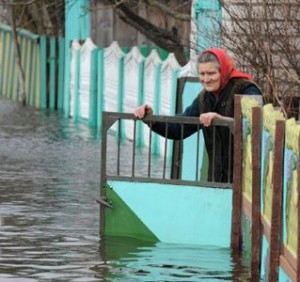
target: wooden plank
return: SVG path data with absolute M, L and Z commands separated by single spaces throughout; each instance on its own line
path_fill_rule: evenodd
M 233 250 L 239 250 L 240 244 L 240 235 L 241 229 L 240 231 L 241 221 L 241 186 L 242 164 L 242 126 L 241 103 L 241 96 L 237 95 L 236 94 L 234 104 L 235 105 L 234 112 L 234 154 L 233 159 L 234 157 L 233 176 L 233 200 L 232 221 L 231 242 L 231 246 Z
M 252 110 L 252 209 L 251 213 L 252 215 L 251 238 L 251 273 L 252 277 L 259 277 L 260 271 L 260 265 L 261 243 L 261 232 L 260 209 L 260 193 L 261 171 L 261 136 L 262 128 L 261 124 L 262 120 L 262 112 L 261 107 L 254 107 Z
M 283 154 L 284 138 L 285 122 L 282 120 L 277 120 L 276 123 L 275 135 L 274 152 L 273 177 L 272 178 L 273 185 L 272 202 L 271 229 L 270 240 L 270 263 L 269 270 L 268 281 L 278 281 L 278 269 L 279 265 L 280 245 L 281 223 L 282 192 L 283 174 Z
M 297 201 L 298 205 L 297 206 L 298 210 L 297 215 L 298 213 L 297 226 L 297 234 L 298 232 L 297 241 L 297 256 L 296 260 L 297 262 L 296 269 L 296 273 L 297 281 L 300 281 L 300 244 L 299 240 L 300 236 L 300 206 L 299 208 L 300 200 L 300 191 L 299 193 L 300 185 L 300 155 L 298 155 L 298 159 L 297 176 L 297 181 L 298 197 Z M 299 142 L 298 145 L 299 151 L 297 152 L 300 152 L 300 139 L 297 141 Z

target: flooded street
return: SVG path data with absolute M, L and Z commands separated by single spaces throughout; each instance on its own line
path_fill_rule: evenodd
M 101 239 L 99 235 L 99 207 L 95 200 L 99 197 L 100 175 L 100 140 L 95 131 L 82 124 L 76 124 L 72 120 L 64 118 L 60 112 L 43 112 L 0 98 L 0 281 L 16 281 L 20 282 L 43 281 L 189 281 L 247 281 L 250 269 L 240 261 L 232 258 L 230 250 L 207 247 L 164 244 L 148 244 L 129 239 L 115 238 Z

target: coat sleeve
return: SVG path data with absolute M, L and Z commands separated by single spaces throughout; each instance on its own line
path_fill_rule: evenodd
M 246 87 L 243 92 L 243 94 L 248 95 L 262 95 L 261 91 L 259 90 L 257 86 L 253 85 L 249 85 L 251 86 Z
M 169 138 L 167 139 L 180 140 L 183 136 L 183 138 L 187 138 L 188 137 L 199 130 L 199 127 L 196 125 L 181 125 L 177 123 L 167 123 L 157 122 L 152 125 L 152 130 L 156 133 L 164 137 Z M 177 115 L 177 116 L 198 117 L 200 116 L 199 101 L 199 95 L 192 103 L 192 104 L 185 109 L 183 113 Z M 167 131 L 166 129 L 167 126 Z

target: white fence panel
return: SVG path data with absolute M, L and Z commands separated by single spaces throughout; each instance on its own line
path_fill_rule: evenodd
M 79 93 L 80 109 L 80 117 L 84 119 L 89 119 L 90 109 L 90 97 L 91 75 L 91 54 L 94 49 L 97 48 L 95 44 L 90 40 L 92 39 L 87 39 L 83 45 L 82 46 L 80 52 L 80 89 Z
M 139 64 L 144 58 L 137 47 L 133 47 L 130 52 L 126 56 L 124 62 L 124 88 L 123 107 L 122 105 L 123 112 L 133 113 L 134 109 L 138 106 L 139 90 L 139 83 L 140 75 Z M 133 122 L 125 122 L 126 134 L 127 139 L 133 139 Z
M 112 45 L 105 49 L 105 55 L 104 53 L 105 60 L 104 65 L 105 73 L 104 80 L 105 86 L 104 103 L 106 111 L 119 111 L 119 98 L 118 94 L 119 86 L 119 63 L 120 59 L 124 54 L 117 43 L 118 42 L 113 42 Z

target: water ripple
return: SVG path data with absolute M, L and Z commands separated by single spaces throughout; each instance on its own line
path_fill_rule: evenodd
M 42 112 L 0 98 L 0 273 L 0 281 L 19 282 L 54 281 L 72 281 L 76 282 L 103 281 L 216 281 L 224 280 L 237 282 L 237 277 L 248 277 L 248 269 L 242 266 L 236 272 L 229 250 L 224 250 L 163 244 L 149 244 L 123 238 L 99 238 L 99 207 L 95 200 L 100 192 L 100 140 L 95 131 L 82 124 L 77 124 L 66 118 L 59 112 Z M 116 150 L 111 141 L 109 150 Z M 112 161 L 111 169 L 116 168 Z M 141 159 L 140 168 L 144 167 Z

